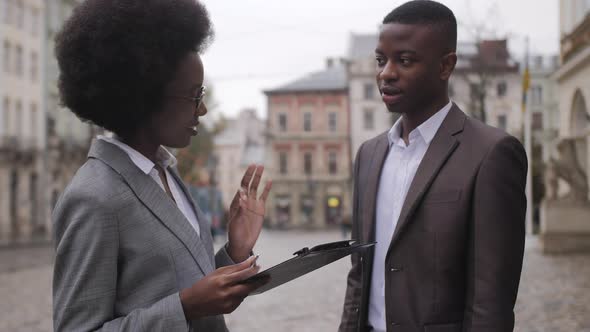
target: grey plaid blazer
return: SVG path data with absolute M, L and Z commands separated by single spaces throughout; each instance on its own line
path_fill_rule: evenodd
M 87 162 L 81 167 L 65 190 L 56 206 L 52 217 L 56 251 L 53 280 L 53 319 L 55 331 L 203 331 L 210 332 L 227 331 L 223 316 L 213 316 L 187 322 L 180 302 L 179 291 L 190 286 L 217 267 L 234 264 L 223 248 L 214 256 L 211 234 L 202 212 L 193 202 L 201 230 L 201 237 L 197 234 L 174 203 L 152 178 L 136 167 L 125 152 L 105 141 L 95 140 L 90 149 Z M 186 195 L 188 192 L 175 170 L 169 169 Z

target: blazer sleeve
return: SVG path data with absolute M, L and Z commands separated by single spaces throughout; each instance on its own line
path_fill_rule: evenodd
M 518 290 L 524 253 L 526 201 L 525 190 L 527 167 L 527 160 L 525 152 L 519 141 L 513 137 L 507 136 L 497 142 L 490 150 L 480 166 L 475 184 L 472 211 L 472 221 L 469 233 L 467 271 L 467 285 L 463 331 L 512 331 L 514 326 L 514 307 Z
M 232 259 L 227 251 L 227 244 L 223 246 L 216 252 L 215 259 L 216 268 L 233 265 L 236 264 Z
M 54 215 L 54 224 L 56 251 L 53 280 L 53 321 L 54 331 L 188 331 L 188 324 L 183 312 L 178 292 L 159 299 L 155 299 L 141 308 L 135 309 L 125 316 L 116 316 L 114 307 L 117 294 L 117 269 L 119 245 L 118 240 L 118 224 L 116 215 L 103 208 L 94 206 L 92 198 L 71 198 L 77 195 L 70 195 L 70 200 L 66 197 Z
M 345 295 L 343 312 L 338 332 L 348 332 L 357 331 L 357 327 L 360 319 L 360 313 L 362 286 L 362 265 L 363 263 L 361 254 L 351 254 L 352 266 L 347 279 L 347 286 Z M 351 239 L 356 241 L 360 241 L 362 232 L 361 228 L 361 224 L 358 217 L 359 211 L 360 198 L 358 185 L 359 179 L 360 157 L 364 142 L 359 149 L 355 158 L 353 174 L 353 222 Z

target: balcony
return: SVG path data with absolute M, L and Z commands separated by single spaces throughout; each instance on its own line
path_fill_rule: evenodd
M 6 135 L 4 136 L 0 136 L 0 162 L 19 163 L 30 164 L 34 159 L 37 152 L 36 141 L 33 139 L 26 139 L 11 135 Z
M 590 45 L 590 12 L 575 29 L 569 34 L 565 36 L 561 39 L 561 53 L 562 63 L 566 63 L 581 51 Z

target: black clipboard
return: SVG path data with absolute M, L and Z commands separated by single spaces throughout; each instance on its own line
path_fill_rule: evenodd
M 374 246 L 374 242 L 371 243 L 359 244 L 351 240 L 342 241 L 327 243 L 315 246 L 310 249 L 306 247 L 294 253 L 295 257 L 285 261 L 240 282 L 243 283 L 248 283 L 257 281 L 264 278 L 270 278 L 269 282 L 249 294 L 252 295 L 260 294 L 304 275 L 347 256 L 353 253 L 362 251 L 370 247 Z

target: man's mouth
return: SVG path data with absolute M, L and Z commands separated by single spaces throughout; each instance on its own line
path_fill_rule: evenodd
M 381 87 L 380 89 L 382 97 L 383 102 L 386 104 L 393 104 L 399 101 L 403 94 L 402 94 L 401 90 L 398 89 L 393 87 Z

